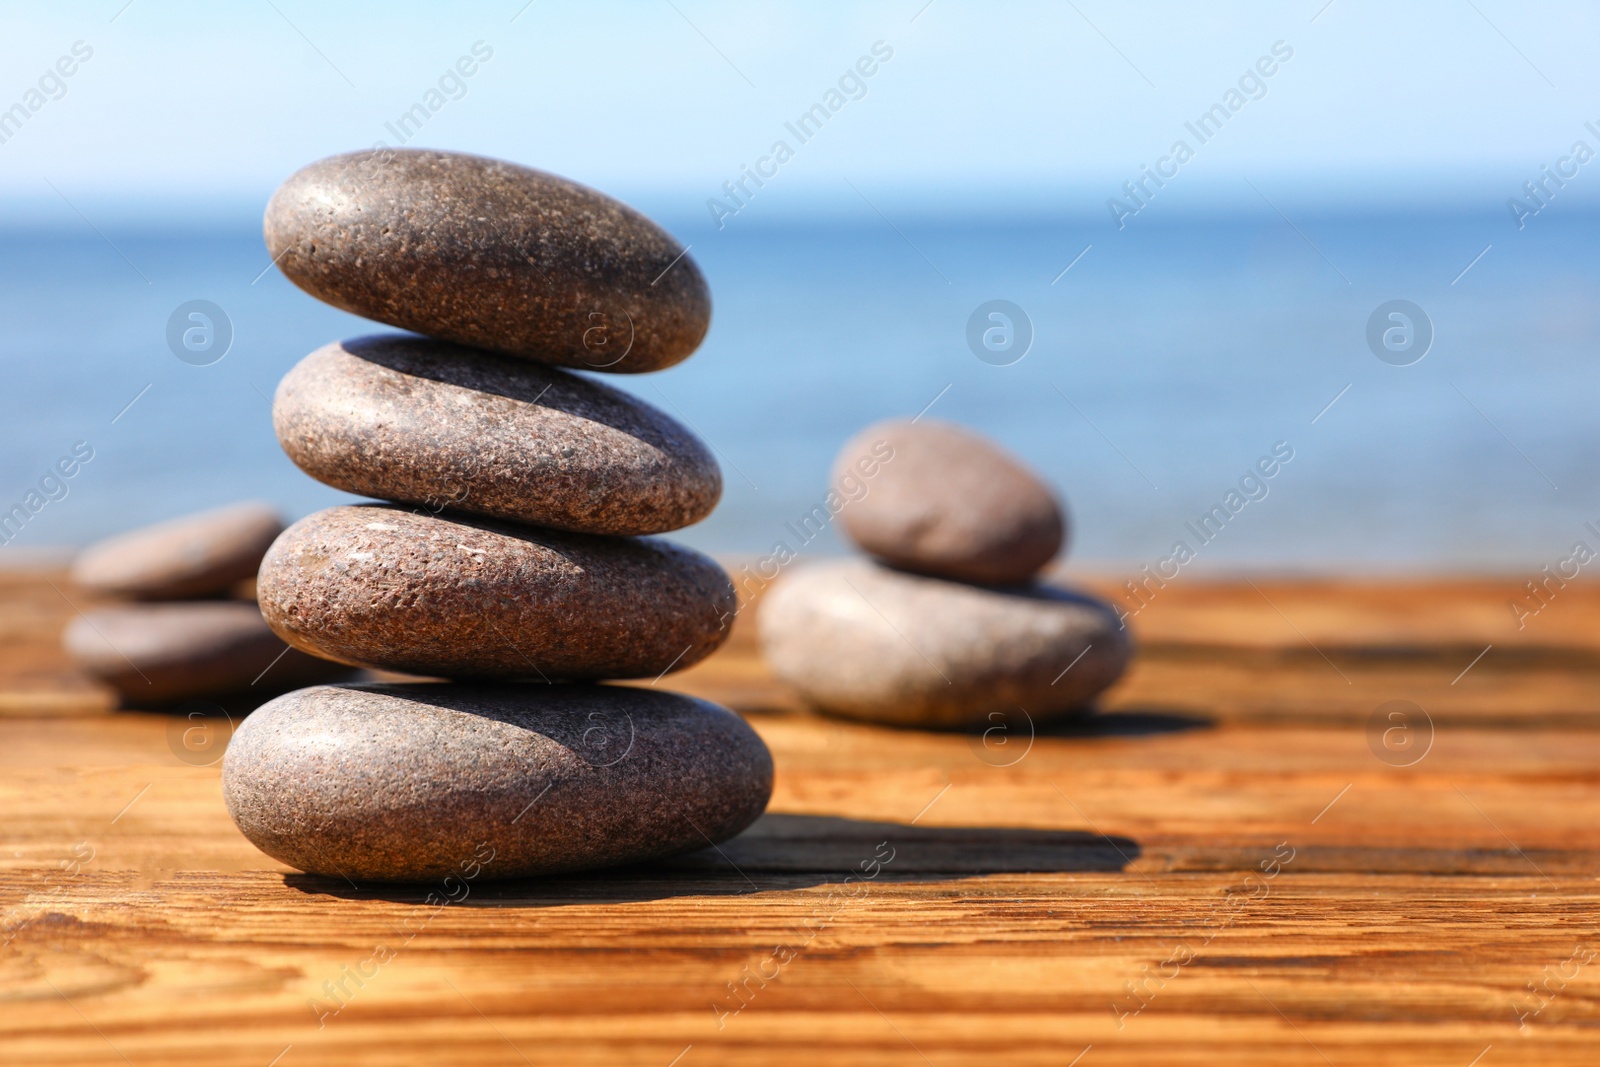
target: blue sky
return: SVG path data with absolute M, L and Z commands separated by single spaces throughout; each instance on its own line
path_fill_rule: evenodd
M 80 40 L 94 52 L 0 149 L 0 203 L 12 221 L 51 222 L 72 217 L 50 185 L 89 214 L 144 211 L 171 217 L 261 203 L 280 179 L 308 160 L 385 138 L 385 125 L 419 102 L 477 41 L 493 53 L 409 142 L 510 158 L 578 178 L 671 215 L 699 211 L 880 40 L 894 55 L 751 203 L 751 215 L 775 218 L 825 202 L 860 205 L 847 183 L 906 208 L 922 202 L 946 210 L 1091 213 L 1166 152 L 1185 129 L 1281 40 L 1294 54 L 1160 195 L 1177 211 L 1252 196 L 1242 177 L 1295 203 L 1420 208 L 1501 202 L 1559 158 L 1600 112 L 1591 48 L 1600 20 L 1593 5 L 1541 3 L 1537 14 L 1505 0 L 1397 4 L 1367 0 L 1213 5 L 925 1 L 841 4 L 645 0 L 605 5 L 561 0 L 369 5 L 253 0 L 221 4 L 110 1 L 8 6 L 0 54 L 0 108 L 16 103 Z M 1563 194 L 1576 202 L 1600 189 L 1600 164 Z

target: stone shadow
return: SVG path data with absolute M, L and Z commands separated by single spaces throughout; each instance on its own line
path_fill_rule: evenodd
M 387 901 L 433 907 L 451 895 L 458 896 L 451 907 L 546 907 L 567 905 L 631 903 L 687 896 L 736 896 L 845 883 L 928 882 L 995 874 L 1122 871 L 1142 853 L 1134 839 L 1078 831 L 1023 828 L 921 826 L 835 817 L 768 813 L 740 835 L 716 846 L 657 862 L 582 874 L 472 883 L 451 885 L 375 883 L 358 885 L 347 880 L 304 874 L 285 875 L 285 886 L 309 895 Z
M 1215 718 L 1190 712 L 1154 707 L 1130 707 L 1112 711 L 1090 710 L 1080 715 L 1046 723 L 1038 727 L 1037 735 L 1041 737 L 1065 738 L 1144 737 L 1211 729 L 1217 724 Z

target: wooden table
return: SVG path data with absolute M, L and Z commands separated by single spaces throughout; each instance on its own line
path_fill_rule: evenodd
M 1519 631 L 1508 605 L 1520 581 L 1172 582 L 1136 620 L 1141 659 L 1093 720 L 1033 736 L 1021 722 L 980 738 L 877 729 L 808 716 L 766 674 L 746 628 L 713 661 L 677 676 L 677 686 L 742 710 L 774 751 L 779 775 L 769 816 L 724 848 L 649 869 L 517 884 L 472 883 L 465 898 L 303 877 L 260 854 L 234 830 L 221 801 L 215 746 L 185 745 L 186 719 L 125 712 L 61 663 L 55 636 L 72 611 L 58 574 L 0 574 L 0 895 L 5 922 L 0 965 L 0 1063 L 327 1064 L 960 1064 L 1596 1064 L 1600 1047 L 1600 587 L 1567 586 Z

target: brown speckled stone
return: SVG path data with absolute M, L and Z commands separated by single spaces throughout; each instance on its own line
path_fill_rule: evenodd
M 359 494 L 510 519 L 572 531 L 626 536 L 662 532 L 695 523 L 710 513 L 721 493 L 721 476 L 712 454 L 691 432 L 658 410 L 615 389 L 557 368 L 535 366 L 490 353 L 408 335 L 387 335 L 330 344 L 306 357 L 280 383 L 272 410 L 280 445 L 303 470 L 327 484 Z
M 710 318 L 710 293 L 695 263 L 676 240 L 640 213 L 592 189 L 548 173 L 505 162 L 460 153 L 415 149 L 377 149 L 329 157 L 297 171 L 276 191 L 267 208 L 264 229 L 269 253 L 288 278 L 310 294 L 343 310 L 418 333 L 562 366 L 629 374 L 663 369 L 689 356 L 704 337 Z
M 691 550 L 659 539 L 609 538 L 551 531 L 453 515 L 433 516 L 383 504 L 329 508 L 292 525 L 269 549 L 258 576 L 258 596 L 265 619 L 289 644 L 344 663 L 432 676 L 563 681 L 656 676 L 698 662 L 723 643 L 736 605 L 730 578 L 713 561 Z
M 109 538 L 84 549 L 74 561 L 70 578 L 81 588 L 96 595 L 149 600 L 194 598 L 224 593 L 237 582 L 253 577 L 266 549 L 285 526 L 275 509 L 265 503 L 245 502 L 178 518 Z
M 758 622 L 763 652 L 772 671 L 820 709 L 844 716 L 910 726 L 957 727 L 983 724 L 990 711 L 1011 714 L 1022 708 L 1035 724 L 1080 709 L 1120 677 L 1132 654 L 1131 642 L 1111 606 L 1092 597 L 1044 585 L 994 589 L 895 571 L 861 559 L 808 566 L 784 577 L 759 603 Z
M 764 742 L 737 715 L 714 704 L 665 691 L 588 685 L 413 685 L 321 686 L 286 695 L 258 709 L 235 731 L 222 763 L 223 794 L 240 831 L 268 855 L 303 871 L 349 880 L 414 881 L 454 878 L 446 892 L 480 880 L 549 874 L 651 860 L 707 847 L 737 834 L 761 815 L 771 794 L 773 765 Z
M 63 634 L 63 645 L 76 666 L 114 687 L 128 704 L 148 706 L 168 704 L 195 697 L 253 690 L 265 695 L 288 688 L 350 676 L 349 668 L 287 648 L 266 624 L 254 603 L 213 601 L 189 603 L 122 605 L 90 610 L 72 621 Z
M 995 444 L 967 429 L 925 418 L 916 422 L 892 421 L 869 426 L 844 446 L 835 462 L 832 485 L 848 502 L 839 515 L 844 532 L 864 550 L 888 564 L 915 572 L 992 585 L 1027 582 L 1063 548 L 1067 521 L 1052 489 Z

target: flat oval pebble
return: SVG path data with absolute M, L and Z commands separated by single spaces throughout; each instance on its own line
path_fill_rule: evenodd
M 538 529 L 455 515 L 435 516 L 381 504 L 328 508 L 293 525 L 271 546 L 258 575 L 258 595 L 264 617 L 293 646 L 348 664 L 442 677 L 564 681 L 657 676 L 702 660 L 725 640 L 737 604 L 731 581 L 714 561 L 689 549 L 654 538 L 609 538 Z
M 280 383 L 273 406 L 274 425 L 282 447 L 303 470 L 325 483 L 353 493 L 516 520 L 571 531 L 618 535 L 659 533 L 689 525 L 707 516 L 720 498 L 722 480 L 714 457 L 693 433 L 663 413 L 622 392 L 571 373 L 426 338 L 390 334 L 330 344 L 303 359 Z
M 322 686 L 287 694 L 254 711 L 234 733 L 223 760 L 222 783 L 227 808 L 241 831 L 263 852 L 302 871 L 348 880 L 420 881 L 449 878 L 447 892 L 479 880 L 550 874 L 646 861 L 706 847 L 738 834 L 762 813 L 771 794 L 773 766 L 767 747 L 734 712 L 702 700 L 658 690 L 586 685 L 423 685 Z
M 266 211 L 264 229 L 268 251 L 285 276 L 314 297 L 355 314 L 427 335 L 551 364 L 619 373 L 659 370 L 685 359 L 699 344 L 709 325 L 710 297 L 703 277 L 683 246 L 646 217 L 602 193 L 563 178 L 519 165 L 461 153 L 415 149 L 378 149 L 328 157 L 296 172 L 275 191 Z
M 188 603 L 122 605 L 92 609 L 75 618 L 62 635 L 64 648 L 77 667 L 114 687 L 127 703 L 145 706 L 168 704 L 191 698 L 252 690 L 265 694 L 290 688 L 350 676 L 350 668 L 290 649 L 269 629 L 255 603 L 213 601 Z
M 1066 518 L 1052 489 L 993 442 L 961 427 L 932 420 L 883 422 L 867 428 L 846 444 L 835 461 L 832 483 L 845 502 L 839 516 L 843 530 L 857 545 L 880 560 L 908 571 L 1000 586 L 1028 581 L 1061 550 L 1066 538 Z
M 810 565 L 785 576 L 758 602 L 758 627 L 764 655 L 772 671 L 816 707 L 839 715 L 906 726 L 957 727 L 981 725 L 990 712 L 1013 714 L 1020 708 L 1036 723 L 1077 711 L 1120 677 L 1132 654 L 1131 641 L 1112 608 L 1098 599 L 1048 585 L 993 589 L 891 570 L 861 559 Z
M 149 600 L 196 598 L 224 593 L 237 583 L 253 577 L 267 548 L 285 526 L 275 508 L 261 502 L 244 502 L 190 515 L 124 533 L 89 546 L 75 558 L 70 579 L 83 590 L 101 596 Z

